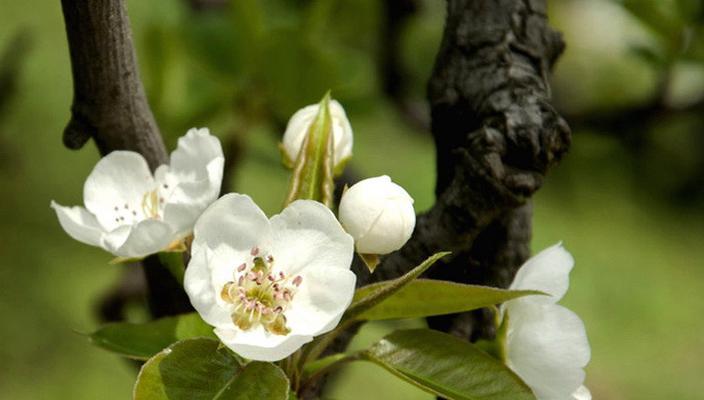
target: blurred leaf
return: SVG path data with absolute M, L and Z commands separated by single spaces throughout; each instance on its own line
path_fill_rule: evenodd
M 658 49 L 653 46 L 648 46 L 641 44 L 633 44 L 629 46 L 629 51 L 636 56 L 650 64 L 657 67 L 663 67 L 668 63 L 667 55 L 663 54 Z
M 204 322 L 196 312 L 173 317 L 168 317 L 141 324 L 123 323 L 113 323 L 105 325 L 89 336 L 91 343 L 108 350 L 130 358 L 145 360 L 153 356 L 172 344 L 180 340 L 196 337 L 215 337 L 211 327 Z
M 201 12 L 190 15 L 184 27 L 183 38 L 189 52 L 196 62 L 219 74 L 220 78 L 232 82 L 243 77 L 243 72 L 247 70 L 248 65 L 251 69 L 252 58 L 247 56 L 247 43 L 248 37 L 242 26 L 235 25 L 226 14 L 219 12 Z
M 387 336 L 363 353 L 364 358 L 381 366 L 398 377 L 426 391 L 449 399 L 464 400 L 512 400 L 535 399 L 531 389 L 507 367 L 469 343 L 447 334 L 425 329 L 397 331 Z
M 676 7 L 679 12 L 680 17 L 685 21 L 692 24 L 704 24 L 704 3 L 700 0 L 676 0 Z
M 383 301 L 392 296 L 419 276 L 433 265 L 436 261 L 445 256 L 450 254 L 450 252 L 439 252 L 429 257 L 419 265 L 404 275 L 398 278 L 363 287 L 359 289 L 355 292 L 355 296 L 351 305 L 343 316 L 343 320 L 356 319 L 362 314 L 376 306 Z
M 325 46 L 313 44 L 305 39 L 299 29 L 277 29 L 267 36 L 263 48 L 262 62 L 260 66 L 260 79 L 265 82 L 266 94 L 272 103 L 272 108 L 279 118 L 285 120 L 303 105 L 311 104 L 320 98 L 320 94 L 330 89 L 335 90 L 338 84 L 339 75 L 337 69 L 336 60 Z
M 377 320 L 411 318 L 416 318 L 469 311 L 505 302 L 509 300 L 528 295 L 545 295 L 541 292 L 528 290 L 515 291 L 475 285 L 471 285 L 437 280 L 418 279 L 411 282 L 394 294 L 356 317 L 361 320 Z M 362 287 L 355 294 L 355 300 L 368 296 L 379 288 L 383 283 Z
M 242 367 L 232 354 L 216 340 L 200 338 L 198 339 L 188 339 L 177 343 L 153 357 L 141 368 L 134 390 L 134 400 L 202 400 L 217 399 L 222 400 L 243 399 L 260 399 L 287 400 L 289 396 L 289 383 L 284 373 L 272 363 L 251 362 Z
M 657 32 L 669 41 L 675 40 L 679 35 L 684 22 L 676 6 L 674 8 L 671 1 L 653 0 L 623 0 L 622 4 L 624 8 L 639 19 L 646 25 Z

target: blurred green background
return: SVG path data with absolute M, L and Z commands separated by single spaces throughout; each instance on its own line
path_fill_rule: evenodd
M 574 129 L 573 149 L 535 198 L 534 251 L 561 240 L 577 259 L 565 303 L 585 320 L 593 350 L 586 380 L 596 399 L 701 399 L 704 387 L 700 374 L 704 371 L 704 207 L 704 7 L 699 0 L 550 0 L 550 22 L 564 32 L 568 47 L 555 69 L 553 93 L 556 105 L 568 118 Z M 423 127 L 428 122 L 423 93 L 442 31 L 444 9 L 441 1 L 323 0 L 231 1 L 231 7 L 202 10 L 186 0 L 128 1 L 143 80 L 169 149 L 190 126 L 209 126 L 239 161 L 230 183 L 235 190 L 248 193 L 269 213 L 275 213 L 283 198 L 287 174 L 280 165 L 276 143 L 288 116 L 299 107 L 316 101 L 328 87 L 345 105 L 356 135 L 352 167 L 359 176 L 388 174 L 414 196 L 419 212 L 433 204 L 434 165 L 432 139 Z M 129 399 L 136 370 L 119 358 L 89 345 L 81 333 L 97 327 L 96 302 L 117 280 L 125 266 L 108 265 L 109 255 L 74 241 L 64 234 L 48 204 L 52 198 L 63 204 L 81 204 L 82 183 L 99 156 L 91 143 L 76 153 L 62 147 L 61 132 L 68 119 L 72 93 L 68 52 L 59 0 L 0 1 L 0 271 L 0 397 L 7 399 Z M 335 378 L 328 397 L 339 399 L 428 399 L 432 398 L 371 365 L 351 365 Z M 388 323 L 366 327 L 354 346 L 363 346 L 394 327 Z M 390 21 L 391 6 L 413 5 Z

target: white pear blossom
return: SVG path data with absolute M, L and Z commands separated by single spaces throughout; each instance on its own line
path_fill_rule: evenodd
M 184 286 L 192 304 L 204 320 L 215 328 L 214 332 L 224 344 L 243 357 L 263 361 L 275 361 L 285 358 L 318 335 L 328 332 L 336 326 L 353 297 L 356 277 L 350 270 L 353 253 L 353 239 L 344 231 L 331 211 L 320 203 L 310 200 L 295 200 L 279 214 L 269 219 L 247 195 L 227 194 L 211 205 L 196 222 L 192 247 L 192 256 L 185 274 Z
M 283 137 L 282 148 L 289 164 L 293 164 L 297 158 L 309 129 L 319 111 L 320 104 L 313 104 L 305 107 L 297 111 L 290 119 Z M 331 100 L 329 105 L 332 122 L 333 144 L 333 165 L 337 167 L 342 163 L 346 162 L 352 155 L 353 139 L 353 133 L 351 125 L 343 108 L 339 102 L 335 100 Z
M 392 182 L 388 176 L 381 176 L 373 178 L 368 178 L 357 183 L 344 192 L 339 207 L 339 218 L 345 229 L 355 238 L 356 248 L 359 253 L 380 255 L 389 253 L 402 247 L 410 237 L 415 226 L 415 213 L 411 196 L 400 186 Z
M 509 301 L 504 304 L 504 309 L 508 314 L 508 326 L 506 334 L 506 364 L 529 385 L 539 400 L 591 400 L 590 392 L 582 385 L 585 377 L 584 367 L 588 364 L 590 357 L 590 348 L 583 322 L 575 313 L 562 306 L 556 304 L 565 294 L 569 285 L 569 274 L 574 264 L 574 259 L 561 245 L 557 244 L 541 252 L 527 261 L 518 271 L 510 289 L 517 290 L 539 290 L 550 296 L 527 296 Z
M 100 247 L 119 257 L 138 258 L 177 246 L 190 233 L 197 218 L 219 195 L 223 172 L 224 158 L 219 140 L 210 134 L 208 129 L 194 129 L 178 140 L 178 147 L 171 155 L 169 165 L 160 165 L 153 176 L 144 158 L 139 153 L 128 151 L 114 151 L 101 159 L 86 180 L 83 194 L 85 207 L 64 207 L 52 201 L 51 206 L 55 211 L 62 227 L 72 238 L 87 244 Z

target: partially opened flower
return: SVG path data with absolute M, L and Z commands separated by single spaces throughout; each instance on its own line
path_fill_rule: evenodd
M 350 268 L 353 255 L 353 240 L 342 228 L 330 210 L 320 203 L 310 200 L 294 201 L 279 214 L 269 219 L 247 195 L 229 194 L 216 201 L 203 214 L 196 223 L 192 248 L 192 257 L 185 274 L 184 285 L 192 304 L 206 322 L 215 327 L 214 331 L 224 344 L 243 357 L 264 361 L 275 361 L 287 357 L 314 337 L 333 329 L 352 300 L 356 279 Z
M 179 139 L 177 148 L 171 155 L 169 165 L 162 165 L 152 174 L 144 158 L 139 153 L 128 151 L 115 151 L 102 158 L 96 165 L 84 184 L 84 207 L 64 207 L 52 201 L 51 206 L 55 210 L 62 228 L 74 239 L 90 245 L 101 247 L 119 257 L 137 258 L 178 246 L 183 239 L 190 234 L 197 218 L 218 196 L 222 179 L 224 159 L 219 140 L 206 129 L 192 129 L 184 136 Z
M 305 107 L 297 111 L 290 119 L 283 137 L 282 149 L 287 160 L 287 164 L 293 164 L 297 158 L 309 129 L 313 122 L 320 108 L 320 104 L 314 104 Z M 353 133 L 351 125 L 343 108 L 340 103 L 335 100 L 330 100 L 330 115 L 332 119 L 333 147 L 333 164 L 336 168 L 341 164 L 346 162 L 352 155 L 353 139 Z
M 344 227 L 355 239 L 356 248 L 359 253 L 380 255 L 387 254 L 399 249 L 408 241 L 415 227 L 415 213 L 411 196 L 400 186 L 392 182 L 388 176 L 380 176 L 360 181 L 345 191 L 340 201 L 339 212 L 340 221 Z
M 569 273 L 574 264 L 574 259 L 559 243 L 541 252 L 527 261 L 518 271 L 510 289 L 519 290 L 540 290 L 550 296 L 527 296 L 504 303 L 505 310 L 508 314 L 508 324 L 506 340 L 506 351 L 507 365 L 519 375 L 531 388 L 539 400 L 563 400 L 567 399 L 584 400 L 592 398 L 589 391 L 582 385 L 585 377 L 584 368 L 590 360 L 590 348 L 583 322 L 576 314 L 566 308 L 556 304 L 565 294 L 569 285 Z

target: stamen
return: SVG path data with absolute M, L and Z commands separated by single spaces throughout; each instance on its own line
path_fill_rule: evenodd
M 269 254 L 263 254 L 259 248 L 255 246 L 249 251 L 253 258 L 251 265 L 245 262 L 238 265 L 234 271 L 237 283 L 229 282 L 224 285 L 221 295 L 227 303 L 232 304 L 231 313 L 232 322 L 240 329 L 247 330 L 261 325 L 269 333 L 280 335 L 287 335 L 291 331 L 286 325 L 286 318 L 284 313 L 295 296 L 296 289 L 302 284 L 302 278 L 299 274 L 290 281 L 283 271 L 272 271 L 274 257 Z

